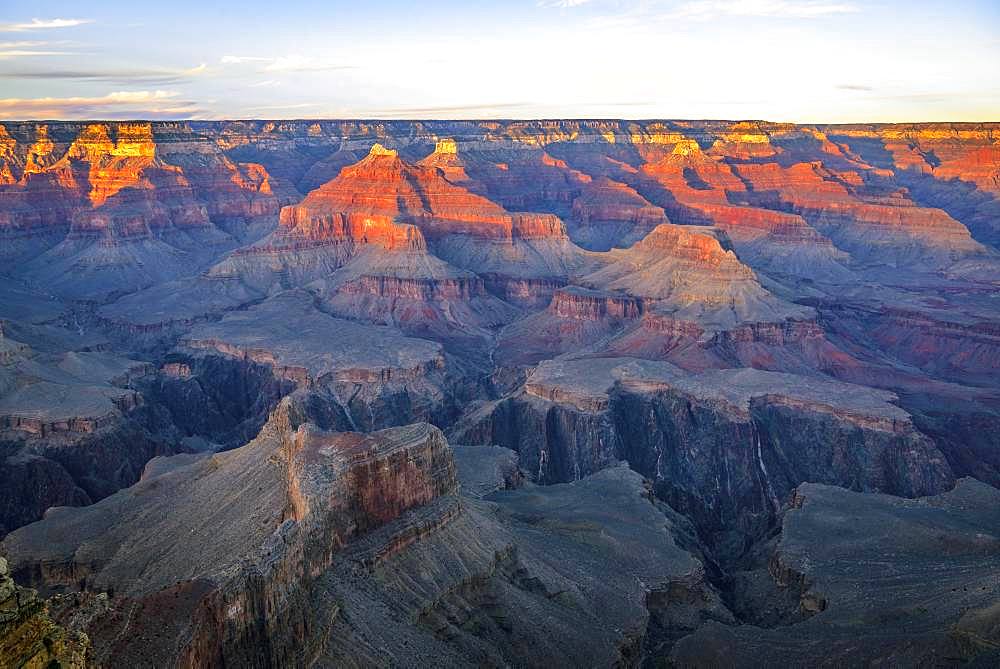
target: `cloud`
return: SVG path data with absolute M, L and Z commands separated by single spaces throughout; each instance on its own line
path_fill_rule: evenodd
M 592 29 L 602 30 L 635 27 L 668 22 L 706 22 L 729 18 L 734 19 L 770 18 L 775 19 L 818 19 L 862 11 L 858 5 L 842 0 L 693 0 L 679 3 L 660 0 L 649 0 L 631 6 L 623 11 L 593 17 L 587 22 Z
M 314 57 L 292 54 L 283 56 L 272 57 L 256 56 L 240 56 L 226 55 L 221 59 L 221 63 L 229 65 L 261 64 L 266 63 L 259 71 L 266 72 L 301 72 L 346 69 L 353 69 L 355 66 Z
M 43 69 L 37 68 L 0 71 L 0 79 L 74 80 L 92 81 L 126 85 L 139 84 L 163 86 L 182 82 L 208 71 L 206 63 L 198 66 L 185 69 L 124 69 L 120 70 L 80 69 Z
M 51 50 L 47 49 L 39 49 L 39 47 L 48 47 L 54 45 L 65 45 L 69 43 L 64 41 L 55 42 L 28 40 L 22 40 L 20 41 L 14 41 L 0 42 L 0 59 L 8 58 L 38 56 L 68 55 L 72 52 Z
M 320 103 L 292 103 L 286 104 L 265 105 L 248 107 L 252 110 L 269 110 L 292 109 L 301 109 L 318 106 Z
M 0 59 L 20 57 L 45 56 L 50 56 L 71 55 L 71 52 L 59 51 L 22 50 L 18 50 L 0 50 Z
M 268 79 L 247 85 L 251 88 L 266 87 L 270 87 L 279 86 L 280 82 L 276 80 L 272 79 Z
M 115 91 L 101 97 L 33 98 L 0 98 L 0 119 L 66 119 L 107 118 L 188 118 L 200 111 L 194 102 L 177 99 L 178 93 L 173 91 L 156 90 L 152 91 Z
M 404 107 L 358 110 L 355 114 L 360 117 L 391 118 L 410 118 L 414 117 L 423 118 L 432 117 L 439 118 L 443 116 L 453 118 L 487 117 L 494 118 L 501 118 L 504 110 L 522 109 L 530 107 L 530 103 L 520 102 L 505 103 L 457 105 L 445 106 L 411 107 Z
M 227 55 L 222 57 L 220 62 L 223 64 L 240 64 L 254 62 L 269 62 L 273 60 L 273 58 L 252 56 L 237 56 Z
M 538 0 L 537 6 L 544 8 L 572 8 L 587 4 L 591 0 Z
M 860 11 L 856 5 L 842 2 L 831 2 L 827 0 L 696 0 L 682 4 L 667 14 L 671 18 L 681 18 L 697 20 L 712 20 L 725 17 L 798 18 L 796 19 L 817 18 Z
M 64 19 L 60 18 L 50 19 L 43 19 L 33 18 L 30 22 L 24 23 L 0 23 L 0 32 L 23 32 L 35 30 L 43 30 L 73 27 L 93 22 L 93 19 Z
M 173 98 L 177 96 L 178 92 L 157 90 L 158 91 L 121 91 L 109 93 L 104 99 L 116 102 L 142 102 L 154 100 L 161 100 Z
M 35 47 L 46 46 L 50 44 L 50 42 L 44 41 L 34 41 L 22 40 L 20 41 L 16 41 L 0 42 L 0 49 L 34 48 Z
M 837 89 L 844 90 L 862 92 L 870 92 L 876 90 L 872 86 L 857 84 L 841 84 L 836 86 Z
M 269 64 L 262 69 L 266 72 L 284 72 L 307 71 L 329 70 L 338 69 L 352 69 L 353 66 L 330 62 L 308 56 L 292 55 L 276 58 Z

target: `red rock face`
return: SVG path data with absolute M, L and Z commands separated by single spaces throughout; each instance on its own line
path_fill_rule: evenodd
M 542 238 L 565 235 L 561 222 L 554 216 L 531 214 L 510 214 L 497 204 L 450 182 L 437 167 L 410 164 L 402 160 L 396 152 L 376 144 L 366 158 L 343 169 L 338 177 L 312 192 L 301 204 L 283 210 L 281 218 L 282 227 L 297 234 L 301 231 L 307 238 L 346 237 L 362 243 L 396 244 L 406 236 L 394 229 L 397 223 L 414 223 L 430 239 L 451 234 L 468 235 L 483 239 Z
M 606 177 L 600 177 L 586 187 L 579 197 L 574 201 L 573 208 L 574 219 L 582 223 L 592 221 L 620 221 L 640 225 L 658 224 L 665 222 L 665 215 L 662 209 L 653 205 L 643 198 L 633 189 L 624 184 L 612 180 Z
M 956 179 L 976 185 L 979 189 L 996 194 L 1000 191 L 1000 151 L 997 144 L 996 129 L 988 126 L 931 124 L 921 125 L 896 125 L 880 128 L 869 126 L 851 126 L 828 130 L 833 138 L 868 158 L 873 164 L 898 170 L 919 172 L 944 181 Z
M 563 289 L 555 292 L 548 311 L 561 318 L 589 321 L 598 321 L 606 319 L 636 319 L 640 317 L 642 308 L 641 304 L 637 299 L 627 296 L 622 296 L 588 291 L 581 289 Z
M 669 156 L 642 166 L 641 173 L 646 177 L 653 180 L 670 192 L 679 204 L 687 206 L 710 205 L 722 205 L 727 203 L 727 192 L 741 192 L 747 189 L 742 181 L 734 174 L 729 166 L 721 161 L 703 153 L 697 143 L 692 140 L 682 140 L 677 143 Z
M 0 157 L 3 161 L 3 198 L 22 201 L 24 208 L 18 218 L 9 221 L 5 227 L 22 228 L 34 221 L 56 225 L 56 220 L 87 219 L 92 211 L 107 210 L 94 220 L 108 220 L 118 216 L 147 216 L 153 212 L 150 228 L 194 228 L 211 226 L 210 216 L 259 216 L 277 213 L 278 203 L 265 168 L 252 164 L 238 165 L 224 158 L 207 142 L 173 140 L 177 138 L 155 137 L 151 124 L 116 124 L 92 124 L 81 127 L 67 147 L 58 145 L 50 139 L 48 126 L 41 125 L 28 132 L 34 139 L 29 146 L 21 145 L 4 130 Z M 131 215 L 128 210 L 137 208 L 147 210 Z
M 195 136 L 181 124 L 94 123 L 90 124 L 12 125 L 0 137 L 0 256 L 22 264 L 26 278 L 63 296 L 101 299 L 105 295 L 132 291 L 164 280 L 194 273 L 210 264 L 245 235 L 261 235 L 275 221 L 281 201 L 288 201 L 288 191 L 275 187 L 264 166 L 230 162 L 207 138 Z
M 982 190 L 1000 194 L 1000 146 L 995 144 L 991 146 L 970 147 L 966 152 L 954 151 L 946 151 L 942 147 L 934 152 L 942 158 L 940 163 L 933 169 L 933 175 L 940 179 L 957 179 L 973 183 Z
M 435 169 L 406 163 L 393 151 L 376 144 L 366 158 L 343 169 L 338 177 L 315 191 L 304 201 L 303 205 L 316 206 L 320 205 L 332 210 L 381 215 L 393 218 L 435 218 L 460 220 L 474 218 L 469 222 L 499 223 L 504 220 L 504 211 L 496 204 L 449 183 Z
M 477 153 L 477 159 L 466 162 L 465 167 L 471 181 L 480 185 L 483 192 L 509 210 L 536 211 L 562 214 L 569 210 L 574 200 L 592 179 L 589 175 L 571 168 L 565 161 L 555 158 L 543 150 L 519 148 L 512 149 L 488 150 Z
M 381 325 L 394 325 L 410 335 L 450 340 L 489 337 L 490 329 L 508 323 L 518 315 L 518 310 L 487 292 L 483 279 L 471 276 L 433 277 L 408 277 L 386 274 L 365 274 L 337 286 L 328 292 L 323 292 L 323 304 L 330 313 L 346 318 L 365 321 Z
M 781 168 L 773 163 L 731 166 L 723 160 L 733 154 L 747 158 L 772 156 L 776 153 L 769 143 L 762 142 L 759 135 L 753 135 L 751 143 L 742 140 L 735 145 L 720 139 L 709 153 L 702 152 L 698 144 L 692 140 L 670 136 L 672 151 L 665 155 L 654 152 L 655 162 L 646 163 L 635 178 L 636 187 L 665 207 L 670 217 L 678 222 L 715 226 L 726 231 L 738 250 L 761 267 L 770 266 L 776 257 L 780 259 L 785 271 L 794 274 L 800 270 L 811 275 L 810 268 L 787 262 L 784 257 L 791 254 L 809 258 L 818 274 L 843 272 L 836 262 L 846 256 L 835 249 L 829 239 L 808 224 L 801 216 L 784 211 L 782 203 L 763 200 L 756 192 L 747 194 L 747 184 L 735 167 Z
M 411 225 L 398 224 L 392 216 L 351 212 L 331 211 L 326 203 L 317 204 L 315 200 L 283 209 L 280 218 L 280 233 L 290 239 L 298 238 L 311 242 L 348 242 L 378 245 L 388 249 L 426 248 L 425 241 L 419 229 Z
M 884 247 L 896 240 L 901 248 L 914 243 L 927 252 L 944 251 L 949 254 L 978 252 L 979 246 L 971 237 L 968 230 L 942 210 L 916 206 L 903 192 L 866 192 L 860 176 L 854 172 L 837 172 L 826 169 L 820 162 L 796 164 L 786 169 L 776 164 L 752 164 L 738 165 L 734 168 L 753 190 L 753 195 L 748 197 L 755 202 L 777 207 L 787 207 L 827 233 L 844 248 L 864 258 L 879 252 L 870 246 Z
M 332 522 L 340 535 L 326 539 L 331 549 L 341 545 L 353 534 L 369 531 L 396 518 L 408 509 L 455 492 L 457 485 L 454 466 L 447 444 L 439 431 L 424 425 L 392 430 L 382 434 L 368 435 L 356 433 L 324 433 L 318 430 L 301 429 L 291 436 L 288 486 L 292 518 L 299 522 L 308 521 L 320 525 Z M 316 470 L 325 464 L 343 478 L 341 485 L 331 487 Z M 392 433 L 391 441 L 383 438 Z
M 438 169 L 449 182 L 469 187 L 471 180 L 467 172 L 465 161 L 459 157 L 457 143 L 452 139 L 444 139 L 437 142 L 433 153 L 418 162 L 420 166 Z
M 626 184 L 602 176 L 585 186 L 579 197 L 574 200 L 570 217 L 574 239 L 580 239 L 591 248 L 602 250 L 615 246 L 627 246 L 641 238 L 658 225 L 669 221 L 663 209 L 653 205 Z
M 515 323 L 506 330 L 497 350 L 496 359 L 502 364 L 511 366 L 533 364 L 545 358 L 584 348 L 608 336 L 621 327 L 637 321 L 642 316 L 643 304 L 640 299 L 628 295 L 591 290 L 572 286 L 554 290 L 547 309 Z
M 586 288 L 575 286 L 557 290 L 547 310 L 505 329 L 498 353 L 499 359 L 508 364 L 523 364 L 584 348 L 654 359 L 677 359 L 694 368 L 726 366 L 734 362 L 753 359 L 762 368 L 780 368 L 780 364 L 761 353 L 732 350 L 735 342 L 761 343 L 778 348 L 797 345 L 809 329 L 818 330 L 810 310 L 783 302 L 760 285 L 754 272 L 704 228 L 663 224 L 628 249 L 618 249 L 608 255 L 608 265 L 575 281 Z M 790 324 L 795 321 L 807 321 L 811 326 L 797 329 Z M 807 366 L 797 360 L 796 368 Z

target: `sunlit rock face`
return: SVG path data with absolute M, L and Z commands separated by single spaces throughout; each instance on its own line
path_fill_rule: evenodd
M 397 151 L 385 148 L 376 142 L 365 159 L 343 169 L 338 177 L 311 193 L 302 204 L 290 209 L 283 222 L 287 228 L 321 219 L 331 211 L 363 221 L 365 216 L 377 220 L 426 222 L 427 228 L 442 227 L 450 223 L 457 227 L 463 224 L 471 231 L 487 236 L 511 235 L 509 217 L 499 205 L 448 182 L 435 169 L 407 163 L 400 158 Z M 361 227 L 347 230 L 349 236 L 362 242 L 369 229 L 377 241 L 380 234 L 377 223 L 367 224 L 361 222 Z
M 901 191 L 866 195 L 861 177 L 855 172 L 840 173 L 828 170 L 817 163 L 797 163 L 785 169 L 776 164 L 751 164 L 736 166 L 737 173 L 753 188 L 754 196 L 748 198 L 760 203 L 772 198 L 771 206 L 786 207 L 802 216 L 858 258 L 895 264 L 915 255 L 923 257 L 925 262 L 983 253 L 983 247 L 973 240 L 968 230 L 942 210 L 918 207 Z
M 882 171 L 907 188 L 911 197 L 925 206 L 940 207 L 962 222 L 978 240 L 996 246 L 1000 237 L 998 191 L 997 128 L 988 124 L 922 124 L 916 125 L 864 126 L 839 126 L 826 128 L 830 139 L 859 159 Z
M 593 250 L 607 250 L 613 246 L 629 246 L 643 237 L 659 224 L 668 222 L 664 209 L 651 204 L 626 184 L 614 181 L 606 177 L 600 177 L 585 187 L 573 203 L 571 218 L 573 239 L 582 245 Z
M 312 192 L 303 202 L 283 213 L 282 226 L 292 229 L 305 225 L 309 232 L 333 212 L 348 220 L 346 229 L 336 229 L 330 233 L 349 236 L 356 241 L 367 242 L 369 235 L 376 243 L 389 233 L 384 232 L 385 221 L 414 223 L 430 238 L 459 234 L 482 238 L 503 240 L 565 237 L 561 222 L 553 216 L 526 214 L 511 214 L 495 202 L 451 182 L 440 169 L 425 162 L 412 164 L 405 161 L 393 150 L 376 143 L 372 147 L 367 157 L 342 169 L 338 177 Z M 440 144 L 434 155 L 441 152 Z M 453 141 L 448 147 L 454 149 Z
M 25 275 L 68 297 L 103 297 L 109 293 L 132 290 L 194 272 L 241 242 L 273 226 L 281 203 L 295 197 L 290 190 L 274 185 L 264 166 L 250 163 L 237 164 L 224 156 L 210 141 L 177 124 L 94 123 L 86 124 L 17 124 L 4 129 L 0 201 L 8 203 L 0 217 L 0 233 L 4 239 L 4 255 L 14 262 L 23 262 Z
M 611 666 L 807 664 L 821 656 L 836 664 L 996 663 L 994 494 L 1000 483 L 1000 195 L 996 124 L 803 126 L 759 121 L 270 121 L 0 123 L 0 547 L 18 584 L 42 589 L 22 620 L 59 642 L 87 633 L 89 663 L 105 666 L 397 666 Z M 35 654 L 41 634 L 0 648 Z

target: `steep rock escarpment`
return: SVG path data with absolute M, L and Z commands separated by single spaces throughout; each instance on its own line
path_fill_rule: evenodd
M 996 663 L 994 494 L 962 476 L 1000 482 L 997 376 L 997 124 L 937 124 L 816 127 L 754 121 L 311 121 L 5 123 L 0 132 L 0 341 L 0 521 L 19 581 L 45 590 L 49 620 L 92 638 L 95 665 L 470 666 L 829 664 Z M 439 432 L 413 421 L 428 421 L 455 436 L 458 482 Z M 19 647 L 34 654 L 40 637 L 28 635 Z
M 1000 152 L 997 147 L 997 128 L 991 124 L 921 124 L 915 125 L 863 126 L 831 127 L 826 130 L 831 139 L 882 170 L 908 189 L 910 196 L 921 205 L 943 209 L 966 226 L 977 240 L 997 248 L 1000 243 L 1000 227 L 997 223 L 997 215 L 1000 211 Z
M 917 666 L 942 662 L 995 664 L 1000 636 L 997 575 L 1000 571 L 1000 539 L 997 535 L 1000 494 L 995 488 L 964 478 L 948 493 L 912 500 L 878 494 L 864 494 L 820 484 L 804 484 L 796 490 L 793 507 L 784 515 L 781 537 L 770 559 L 770 575 L 780 586 L 802 591 L 799 606 L 813 614 L 800 622 L 767 630 L 749 625 L 732 627 L 710 622 L 675 645 L 670 659 L 682 666 L 720 666 L 749 667 L 775 663 L 790 666 L 815 666 L 817 648 L 822 649 L 823 662 L 833 665 L 863 665 L 894 663 Z
M 255 440 L 241 448 L 210 456 L 155 460 L 141 483 L 87 508 L 53 510 L 44 521 L 19 530 L 2 542 L 16 578 L 49 591 L 65 592 L 59 615 L 74 620 L 90 636 L 92 663 L 125 662 L 166 666 L 226 666 L 235 661 L 264 666 L 308 665 L 390 665 L 401 657 L 457 668 L 475 662 L 520 664 L 567 659 L 610 664 L 639 661 L 653 642 L 669 649 L 678 632 L 697 628 L 705 620 L 733 621 L 696 557 L 680 546 L 691 532 L 684 521 L 651 500 L 640 476 L 620 466 L 573 484 L 519 491 L 503 450 L 463 446 L 459 456 L 483 464 L 482 450 L 493 456 L 500 478 L 490 484 L 478 467 L 462 466 L 471 496 L 459 496 L 453 455 L 439 431 L 423 423 L 368 434 L 327 432 L 311 421 L 326 421 L 299 392 L 283 401 Z M 546 531 L 540 534 L 537 518 L 546 518 Z
M 785 168 L 773 163 L 740 165 L 735 168 L 740 177 L 753 187 L 751 200 L 758 204 L 788 209 L 801 216 L 858 260 L 871 263 L 902 264 L 919 259 L 928 264 L 950 262 L 959 257 L 982 255 L 986 250 L 972 238 L 967 228 L 941 210 L 917 207 L 903 192 L 889 190 L 867 193 L 855 172 L 844 174 L 829 170 L 820 163 L 802 163 Z
M 230 313 L 219 321 L 196 326 L 181 339 L 179 351 L 182 355 L 219 356 L 247 364 L 268 366 L 273 376 L 297 387 L 326 392 L 333 403 L 341 408 L 347 425 L 367 430 L 425 420 L 444 425 L 454 416 L 461 398 L 459 379 L 453 378 L 442 345 L 431 341 L 406 337 L 394 328 L 375 326 L 335 318 L 316 309 L 311 295 L 302 291 L 288 291 L 248 309 Z
M 406 510 L 454 492 L 457 484 L 450 454 L 440 431 L 423 424 L 370 435 L 326 433 L 304 421 L 300 406 L 290 399 L 281 404 L 259 436 L 244 448 L 200 459 L 148 479 L 89 508 L 52 511 L 45 521 L 16 532 L 4 542 L 15 576 L 49 590 L 81 588 L 91 593 L 112 591 L 110 609 L 89 631 L 94 644 L 94 660 L 184 666 L 222 666 L 240 658 L 256 658 L 266 666 L 308 663 L 324 645 L 322 634 L 310 635 L 327 623 L 314 617 L 308 598 L 311 585 L 349 538 L 381 526 Z M 140 556 L 152 545 L 160 546 L 153 566 Z M 158 630 L 157 634 L 138 633 L 136 628 Z M 189 521 L 200 518 L 195 529 Z
M 137 481 L 146 462 L 154 456 L 175 453 L 178 445 L 151 430 L 157 416 L 134 385 L 150 371 L 147 364 L 101 352 L 35 350 L 0 334 L 0 344 L 7 344 L 7 363 L 0 365 L 0 456 L 4 460 L 0 472 L 0 535 L 40 518 L 50 506 L 73 506 L 90 503 Z
M 954 482 L 952 470 L 933 442 L 914 428 L 908 414 L 889 402 L 895 398 L 889 393 L 836 382 L 749 369 L 711 371 L 692 376 L 667 363 L 631 359 L 593 358 L 549 361 L 536 368 L 522 388 L 509 396 L 473 409 L 451 430 L 453 440 L 466 443 L 495 443 L 518 451 L 522 469 L 542 484 L 577 479 L 621 459 L 653 481 L 658 495 L 694 520 L 710 542 L 760 536 L 801 481 L 821 481 L 863 491 L 880 491 L 910 497 L 946 491 Z

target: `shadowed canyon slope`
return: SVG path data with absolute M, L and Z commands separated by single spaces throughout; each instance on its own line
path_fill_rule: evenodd
M 711 666 L 995 663 L 1000 657 L 998 494 L 1000 455 L 1000 124 L 802 126 L 761 122 L 629 121 L 193 121 L 189 122 L 4 122 L 0 139 L 0 556 L 0 657 L 106 666 Z

